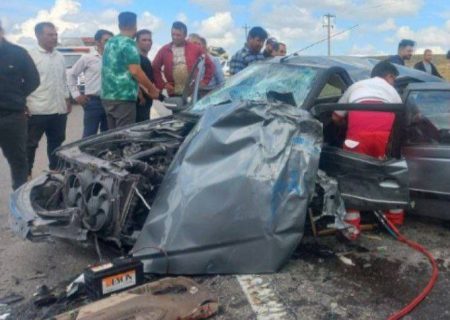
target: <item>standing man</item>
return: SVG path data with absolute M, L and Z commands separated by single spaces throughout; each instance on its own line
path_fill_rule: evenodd
M 239 72 L 245 68 L 252 63 L 266 59 L 261 52 L 264 43 L 268 36 L 267 32 L 261 27 L 253 27 L 249 32 L 245 46 L 240 50 L 235 53 L 231 59 L 230 64 L 230 74 L 233 75 Z
M 107 116 L 108 128 L 111 129 L 135 123 L 136 119 L 136 103 L 138 96 L 138 84 L 152 98 L 160 98 L 160 92 L 148 78 L 145 74 L 140 65 L 140 55 L 134 39 L 137 29 L 137 17 L 135 13 L 129 12 L 121 12 L 118 17 L 120 34 L 113 37 L 107 42 L 103 56 L 102 73 L 102 91 L 101 96 L 103 105 Z
M 142 29 L 136 33 L 136 41 L 140 54 L 140 64 L 142 69 L 148 78 L 154 83 L 153 69 L 151 62 L 148 57 L 148 53 L 150 52 L 152 45 L 152 32 L 146 29 Z M 140 122 L 145 121 L 150 119 L 150 109 L 153 103 L 152 98 L 141 89 L 139 89 L 138 100 L 136 106 L 136 122 Z
M 283 42 L 278 42 L 275 50 L 273 55 L 276 56 L 286 56 L 287 52 L 287 48 L 286 44 L 282 43 Z
M 407 39 L 403 39 L 399 42 L 398 47 L 398 54 L 396 55 L 388 57 L 388 61 L 392 63 L 401 65 L 405 66 L 405 60 L 410 60 L 414 52 L 415 42 L 412 40 Z
M 27 106 L 29 111 L 27 153 L 28 157 L 28 170 L 29 176 L 31 176 L 37 147 L 44 133 L 47 139 L 47 153 L 49 161 L 49 168 L 52 172 L 57 169 L 57 158 L 53 152 L 64 142 L 66 129 L 67 115 L 71 110 L 70 97 L 66 79 L 66 70 L 63 56 L 55 50 L 58 39 L 58 35 L 55 26 L 50 22 L 42 22 L 35 25 L 35 32 L 38 42 L 38 47 L 29 52 L 37 68 L 40 78 L 40 86 L 27 98 Z
M 153 62 L 154 75 L 156 83 L 159 89 L 166 89 L 170 96 L 182 96 L 189 75 L 192 71 L 195 64 L 200 57 L 205 55 L 202 48 L 199 45 L 186 41 L 187 33 L 187 26 L 183 23 L 178 21 L 173 23 L 171 31 L 172 42 L 165 45 L 158 52 Z M 210 82 L 214 72 L 214 65 L 208 56 L 205 56 L 205 72 L 200 84 L 201 88 L 206 87 Z M 165 79 L 163 79 L 163 74 Z
M 0 147 L 10 166 L 12 179 L 12 186 L 14 191 L 27 181 L 28 171 L 27 154 L 26 150 L 27 134 L 26 97 L 39 86 L 39 75 L 33 61 L 26 50 L 7 41 L 4 37 L 4 31 L 0 22 Z
M 428 49 L 427 48 L 424 52 L 423 61 L 417 62 L 414 66 L 415 69 L 420 70 L 438 77 L 442 78 L 442 77 L 435 66 L 432 62 L 432 50 Z
M 215 68 L 213 76 L 211 80 L 206 87 L 202 89 L 207 92 L 212 90 L 221 85 L 225 82 L 224 74 L 222 69 L 222 65 L 219 58 L 211 55 L 208 51 L 206 39 L 197 34 L 193 33 L 194 34 L 190 34 L 189 39 L 190 42 L 195 43 L 201 46 L 205 53 L 213 63 Z
M 386 155 L 386 151 L 395 118 L 395 114 L 389 112 L 355 111 L 346 112 L 344 111 L 337 111 L 333 113 L 333 121 L 339 124 L 343 124 L 346 116 L 347 127 L 346 139 L 344 143 L 344 149 L 357 153 L 368 155 L 375 158 L 384 159 Z M 401 98 L 394 87 L 395 80 L 399 73 L 395 66 L 387 61 L 382 61 L 373 67 L 370 79 L 362 80 L 355 83 L 349 87 L 339 101 L 339 103 L 349 103 L 372 104 L 389 103 L 393 104 L 402 102 Z M 344 232 L 344 236 L 351 240 L 355 240 L 360 235 L 360 212 L 349 208 L 345 217 L 345 221 L 353 226 Z M 401 224 L 403 220 L 403 210 L 392 209 L 386 213 L 387 218 L 396 224 Z
M 83 122 L 84 126 L 83 133 L 83 138 L 97 134 L 99 127 L 102 133 L 108 129 L 105 112 L 100 99 L 101 83 L 101 75 L 102 57 L 105 45 L 109 38 L 113 36 L 112 32 L 102 29 L 97 31 L 94 37 L 97 48 L 97 53 L 82 56 L 73 66 L 69 72 L 68 79 L 69 88 L 73 97 L 84 109 L 84 117 Z M 85 80 L 85 94 L 80 93 L 77 83 L 78 77 L 84 72 Z
M 277 48 L 278 48 L 278 44 L 277 40 L 273 37 L 269 38 L 268 38 L 265 44 L 265 47 L 263 51 L 263 54 L 266 59 L 274 57 L 274 54 Z

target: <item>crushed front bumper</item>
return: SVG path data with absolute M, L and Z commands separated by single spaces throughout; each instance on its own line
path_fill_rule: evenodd
M 67 208 L 60 210 L 37 210 L 32 203 L 32 196 L 33 189 L 41 187 L 47 182 L 50 177 L 49 175 L 43 175 L 22 186 L 11 194 L 9 203 L 10 221 L 10 227 L 15 233 L 24 239 L 34 241 L 47 240 L 50 236 L 83 241 L 87 239 L 87 231 L 81 228 L 80 212 L 78 208 Z

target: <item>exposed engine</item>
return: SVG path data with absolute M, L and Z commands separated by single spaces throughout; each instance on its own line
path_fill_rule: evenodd
M 61 160 L 60 174 L 49 175 L 45 183 L 34 188 L 32 194 L 37 212 L 42 218 L 56 219 L 61 230 L 61 224 L 67 224 L 66 231 L 75 239 L 80 239 L 81 234 L 94 234 L 99 237 L 114 242 L 120 247 L 128 247 L 133 245 L 144 223 L 166 172 L 179 147 L 193 126 L 193 122 L 170 118 L 164 121 L 148 123 L 98 136 L 85 141 L 81 141 L 65 146 L 58 151 L 58 155 Z M 48 218 L 48 211 L 55 213 Z

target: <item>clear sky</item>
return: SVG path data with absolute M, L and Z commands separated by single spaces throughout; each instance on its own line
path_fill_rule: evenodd
M 117 16 L 120 11 L 132 11 L 138 13 L 138 27 L 152 29 L 154 36 L 154 46 L 151 55 L 162 45 L 170 41 L 170 26 L 173 21 L 180 20 L 188 25 L 188 32 L 196 32 L 207 38 L 210 45 L 222 46 L 231 54 L 243 45 L 245 37 L 244 25 L 252 26 L 259 25 L 267 29 L 270 35 L 288 44 L 288 52 L 299 50 L 326 37 L 326 30 L 323 26 L 323 15 L 329 13 L 335 15 L 333 33 L 338 33 L 354 26 L 356 27 L 335 37 L 332 43 L 332 53 L 336 55 L 367 55 L 395 53 L 398 41 L 403 38 L 410 38 L 417 41 L 417 49 L 420 53 L 425 48 L 431 48 L 437 53 L 443 53 L 450 49 L 450 0 L 270 0 L 144 0 L 1 0 L 0 5 L 0 16 L 8 39 L 19 44 L 30 45 L 34 43 L 33 26 L 40 21 L 51 21 L 56 24 L 61 36 L 92 36 L 97 28 L 105 28 L 117 32 Z M 307 55 L 326 55 L 326 41 L 301 52 Z

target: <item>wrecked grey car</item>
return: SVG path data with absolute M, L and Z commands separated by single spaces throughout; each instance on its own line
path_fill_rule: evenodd
M 341 150 L 342 136 L 330 122 L 333 110 L 368 110 L 376 105 L 338 105 L 337 101 L 347 87 L 357 80 L 368 77 L 375 61 L 369 59 L 347 58 L 332 59 L 294 56 L 255 64 L 229 79 L 225 85 L 197 101 L 199 77 L 190 82 L 193 93 L 191 98 L 169 98 L 165 104 L 176 112 L 171 116 L 114 130 L 61 147 L 57 152 L 60 162 L 60 173 L 43 175 L 20 188 L 11 196 L 10 209 L 13 229 L 24 238 L 36 241 L 50 236 L 83 241 L 93 237 L 112 242 L 144 260 L 146 272 L 182 274 L 275 272 L 285 263 L 302 238 L 308 208 L 313 204 L 320 204 L 311 209 L 315 212 L 323 212 L 324 201 L 311 201 L 321 195 L 315 185 L 319 167 L 338 183 L 340 193 L 346 205 L 356 209 L 375 210 L 409 207 L 408 165 L 402 156 L 403 131 L 407 114 L 405 105 L 385 105 L 382 110 L 397 113 L 389 158 L 382 160 Z M 410 82 L 441 81 L 421 72 L 399 68 L 398 89 L 403 92 Z

